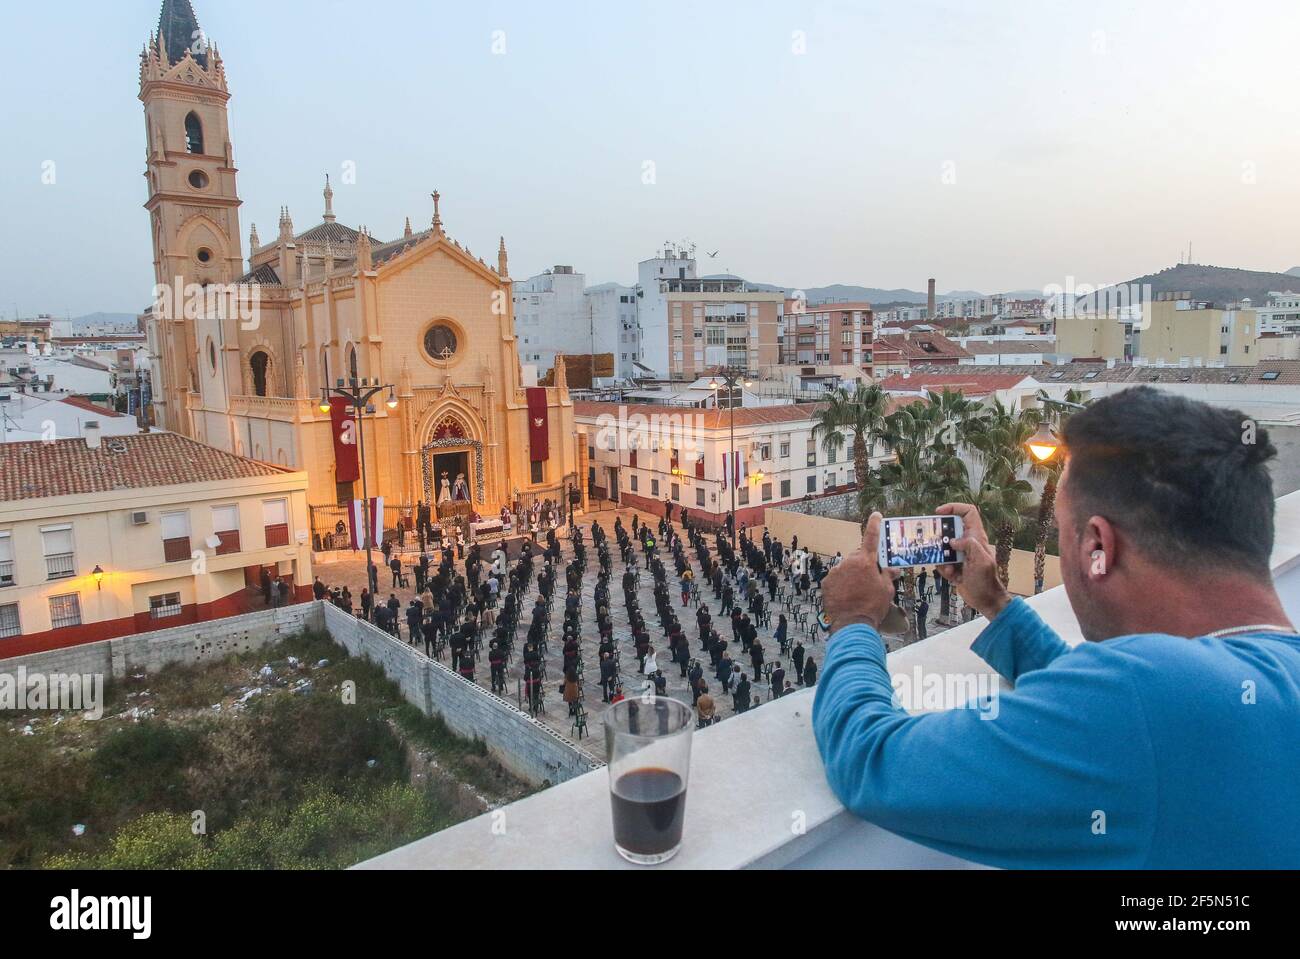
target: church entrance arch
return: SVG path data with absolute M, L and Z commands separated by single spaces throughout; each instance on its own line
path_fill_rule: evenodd
M 462 418 L 454 413 L 449 413 L 436 421 L 428 441 L 421 449 L 423 500 L 434 504 L 435 514 L 442 518 L 481 510 L 485 502 L 484 489 L 485 479 L 483 443 L 473 437 Z

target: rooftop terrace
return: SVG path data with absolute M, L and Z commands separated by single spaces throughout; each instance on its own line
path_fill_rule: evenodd
M 775 700 L 696 735 L 687 802 L 685 841 L 681 853 L 663 869 L 810 868 L 980 868 L 973 864 L 929 850 L 850 815 L 835 798 L 826 783 L 811 730 L 812 691 Z M 471 820 L 360 865 L 361 869 L 636 869 L 619 858 L 613 847 L 606 770 L 599 769 L 477 819 Z M 889 655 L 893 675 L 909 674 L 916 667 L 939 674 L 993 674 L 969 648 L 986 623 L 981 618 Z M 1278 500 L 1273 573 L 1288 614 L 1300 621 L 1300 496 L 1299 492 Z M 1082 639 L 1063 589 L 1058 588 L 1028 600 L 1071 645 Z

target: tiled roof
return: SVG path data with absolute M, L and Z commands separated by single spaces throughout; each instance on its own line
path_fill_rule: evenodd
M 728 429 L 731 422 L 731 410 L 700 409 L 689 407 L 678 407 L 654 404 L 623 404 L 603 402 L 574 401 L 574 412 L 577 417 L 595 418 L 607 413 L 617 418 L 623 410 L 625 416 L 641 415 L 646 417 L 671 415 L 703 416 L 703 429 Z M 781 424 L 810 420 L 826 405 L 813 403 L 776 406 L 739 408 L 735 412 L 735 423 L 737 427 Z
M 291 470 L 228 453 L 171 432 L 102 437 L 100 448 L 92 451 L 82 438 L 0 444 L 0 501 L 15 501 L 172 486 L 244 478 L 281 475 Z
M 972 354 L 1017 354 L 1036 353 L 1041 354 L 1057 352 L 1056 342 L 1045 342 L 1028 338 L 1019 338 L 994 342 L 980 341 L 967 341 L 963 347 Z
M 282 285 L 278 274 L 272 265 L 268 263 L 263 264 L 241 277 L 237 282 L 243 284 L 257 284 L 267 286 Z
M 372 248 L 372 262 L 375 267 L 400 254 L 408 246 L 414 246 L 428 238 L 433 230 L 427 230 L 422 232 L 415 233 L 409 238 L 404 237 Z
M 321 243 L 327 242 L 343 245 L 355 245 L 360 232 L 337 222 L 326 221 L 296 236 L 294 241 Z
M 971 354 L 943 335 L 936 332 L 913 332 L 907 335 L 887 335 L 878 337 L 872 345 L 873 357 L 879 352 L 896 353 L 908 360 L 923 360 L 929 357 L 969 358 Z M 931 348 L 927 349 L 926 344 Z
M 1108 369 L 1103 362 L 1076 362 L 1054 366 L 1034 365 L 969 365 L 960 367 L 962 375 L 974 378 L 1015 374 L 1021 377 L 1032 377 L 1043 384 L 1058 383 L 1117 382 L 1138 383 L 1205 383 L 1259 385 L 1300 385 L 1300 360 L 1261 361 L 1257 366 L 1217 367 L 1191 367 L 1118 364 Z M 912 379 L 933 374 L 947 375 L 952 373 L 952 366 L 932 365 L 912 367 Z
M 885 391 L 914 392 L 928 390 L 939 392 L 948 389 L 969 395 L 986 394 L 999 390 L 1012 388 L 1032 374 L 1006 373 L 995 375 L 971 376 L 966 372 L 979 367 L 960 366 L 961 373 L 950 372 L 955 368 L 949 366 L 936 368 L 945 372 L 921 372 L 914 370 L 910 375 L 896 374 L 888 377 L 879 384 Z
M 102 417 L 109 418 L 119 418 L 124 416 L 124 414 L 98 406 L 94 404 L 86 398 L 78 396 L 66 396 L 60 400 L 65 404 L 83 410 L 95 413 Z

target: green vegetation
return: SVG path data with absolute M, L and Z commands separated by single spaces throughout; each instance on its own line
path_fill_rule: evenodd
M 0 868 L 343 868 L 527 794 L 528 789 L 489 757 L 483 743 L 456 737 L 439 718 L 428 718 L 404 700 L 376 663 L 349 658 L 325 636 L 311 633 L 288 638 L 277 646 L 207 664 L 175 668 L 114 683 L 102 721 L 32 714 L 0 727 Z M 354 684 L 355 697 L 344 697 L 345 683 Z

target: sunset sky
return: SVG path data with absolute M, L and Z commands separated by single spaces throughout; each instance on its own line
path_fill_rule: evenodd
M 805 288 L 836 282 L 920 290 L 935 275 L 940 289 L 1002 290 L 1125 280 L 1175 263 L 1191 241 L 1194 261 L 1278 272 L 1300 264 L 1291 217 L 1300 205 L 1300 101 L 1295 41 L 1300 32 L 1300 5 L 1290 2 L 759 2 L 431 2 L 427 0 L 194 0 L 200 22 L 223 55 L 234 97 L 231 109 L 245 251 L 250 223 L 269 241 L 285 203 L 300 231 L 320 221 L 324 176 L 334 175 L 339 220 L 393 239 L 409 215 L 417 230 L 428 225 L 437 188 L 449 233 L 489 260 L 504 233 L 516 279 L 563 262 L 599 282 L 635 282 L 635 265 L 671 239 L 721 251 L 704 269 Z M 13 5 L 0 32 L 4 150 L 0 151 L 0 313 L 137 311 L 148 304 L 153 280 L 144 184 L 145 134 L 137 80 L 139 50 L 157 23 L 160 0 Z M 348 162 L 358 171 L 355 185 L 340 179 Z

